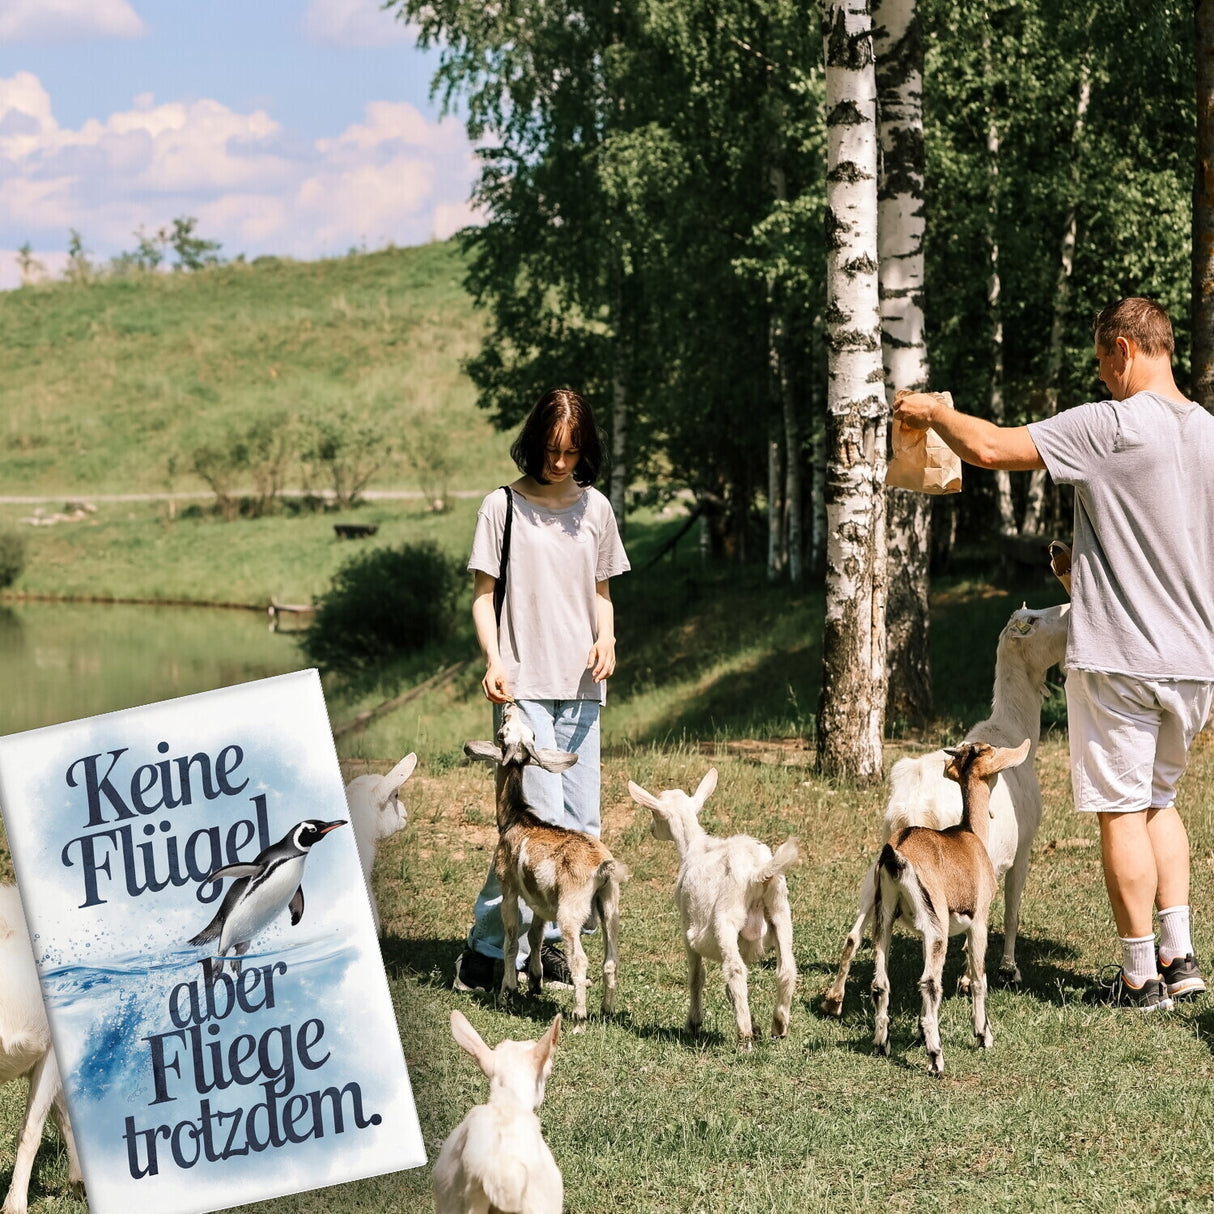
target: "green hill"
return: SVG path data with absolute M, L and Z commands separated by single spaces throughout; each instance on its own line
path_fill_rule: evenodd
M 487 464 L 501 463 L 501 442 L 474 404 L 474 390 L 459 365 L 477 346 L 481 325 L 462 286 L 463 261 L 453 242 L 312 262 L 262 258 L 187 274 L 140 274 L 83 284 L 51 283 L 0 294 L 0 340 L 6 364 L 0 390 L 0 481 L 6 494 L 80 495 L 201 490 L 206 486 L 189 471 L 193 449 L 263 414 L 335 418 L 381 428 L 392 451 L 372 482 L 377 488 L 420 488 L 406 451 L 411 436 L 440 425 L 455 463 L 450 488 L 473 489 L 485 485 Z

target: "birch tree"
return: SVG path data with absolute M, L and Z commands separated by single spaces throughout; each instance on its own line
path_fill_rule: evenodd
M 828 341 L 826 603 L 822 687 L 817 720 L 817 759 L 825 773 L 873 780 L 882 774 L 882 743 L 885 700 L 885 451 L 888 410 L 882 389 L 881 328 L 878 282 L 876 83 L 869 0 L 824 0 L 827 134 L 827 336 Z
M 878 187 L 879 284 L 886 397 L 891 407 L 896 390 L 927 388 L 929 375 L 922 300 L 924 277 L 924 140 L 922 102 L 923 53 L 916 0 L 875 0 L 873 15 L 881 165 Z M 899 489 L 887 491 L 887 710 L 899 717 L 921 723 L 931 715 L 932 695 L 928 641 L 929 633 L 928 568 L 930 549 L 930 497 Z

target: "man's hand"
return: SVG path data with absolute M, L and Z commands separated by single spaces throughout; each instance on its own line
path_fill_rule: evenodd
M 482 680 L 482 689 L 487 699 L 494 703 L 509 703 L 513 698 L 509 689 L 504 666 L 499 662 L 490 661 L 487 665 L 486 673 Z
M 914 392 L 901 395 L 896 399 L 893 415 L 895 421 L 909 428 L 917 430 L 926 430 L 932 426 L 935 411 L 941 407 L 941 403 L 936 395 L 931 393 Z

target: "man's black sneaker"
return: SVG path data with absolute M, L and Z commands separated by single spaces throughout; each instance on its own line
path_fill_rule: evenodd
M 550 943 L 543 943 L 541 949 L 541 964 L 544 984 L 557 989 L 572 988 L 573 984 L 572 975 L 563 949 L 558 945 Z
M 1168 996 L 1174 999 L 1194 997 L 1206 991 L 1207 987 L 1200 970 L 1196 957 L 1192 953 L 1176 958 L 1165 965 L 1161 965 L 1161 975 Z
M 502 964 L 467 947 L 457 959 L 453 989 L 468 992 L 478 990 L 494 991 L 498 986 L 496 968 Z
M 1174 1006 L 1160 975 L 1146 980 L 1141 986 L 1133 986 L 1125 977 L 1124 972 L 1119 966 L 1111 981 L 1103 982 L 1091 990 L 1085 998 L 1087 1002 L 1109 1006 L 1126 1007 L 1142 1012 L 1149 1012 L 1169 1010 Z

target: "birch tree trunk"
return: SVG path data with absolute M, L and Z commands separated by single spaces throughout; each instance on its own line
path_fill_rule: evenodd
M 1073 133 L 1068 211 L 1064 226 L 1056 288 L 1046 374 L 1046 391 L 1042 415 L 1049 418 L 1057 412 L 1063 351 L 1063 336 L 1067 314 L 1077 235 L 1077 207 L 1081 186 L 1081 159 L 1083 132 L 1091 94 L 1090 69 L 1086 61 L 1081 64 L 1079 92 Z M 1037 534 L 1040 529 L 1046 482 L 1046 471 L 1039 469 L 1031 472 L 1021 531 L 1025 534 Z
M 923 50 L 915 0 L 874 0 L 873 22 L 881 159 L 879 183 L 879 270 L 882 346 L 887 401 L 891 408 L 896 390 L 927 388 L 929 374 L 922 301 L 924 281 L 924 139 L 922 109 Z M 928 719 L 933 708 L 929 650 L 929 577 L 931 498 L 901 489 L 886 490 L 887 536 L 887 714 L 920 724 Z
M 998 233 L 999 217 L 999 153 L 1000 139 L 993 102 L 988 102 L 988 222 L 987 233 L 990 268 L 988 283 L 988 313 L 990 324 L 990 345 L 991 379 L 989 406 L 991 421 L 1000 426 L 1005 421 L 1003 339 Z M 1012 496 L 1010 474 L 1005 470 L 996 470 L 994 474 L 996 487 L 996 501 L 1000 530 L 1003 535 L 1015 535 L 1017 530 Z M 993 79 L 989 33 L 983 33 L 983 47 L 987 79 Z
M 817 760 L 822 773 L 869 780 L 881 777 L 885 689 L 885 449 L 888 412 L 881 384 L 883 380 L 877 254 L 877 161 L 876 84 L 868 0 L 824 0 L 827 134 L 827 329 L 828 333 L 826 602 L 822 687 L 817 720 Z
M 1209 410 L 1214 410 L 1214 0 L 1195 0 L 1197 123 L 1197 139 L 1192 228 L 1192 389 L 1195 399 Z

